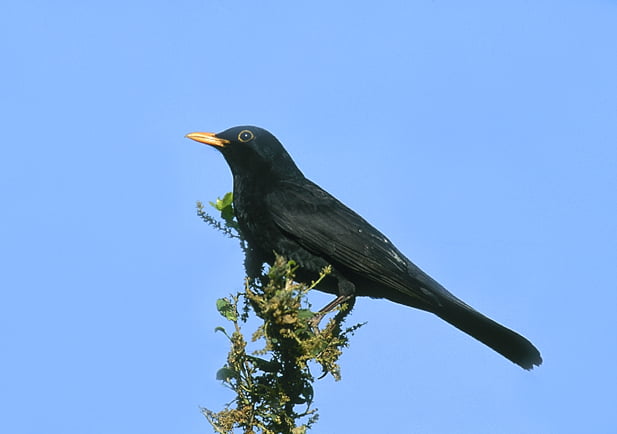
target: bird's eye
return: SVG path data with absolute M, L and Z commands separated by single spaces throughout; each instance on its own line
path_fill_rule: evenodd
M 245 143 L 253 139 L 254 138 L 254 134 L 249 130 L 244 130 L 240 132 L 238 136 L 238 140 Z

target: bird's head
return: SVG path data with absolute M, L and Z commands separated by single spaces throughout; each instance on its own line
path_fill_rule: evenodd
M 282 179 L 293 177 L 303 176 L 290 156 L 276 137 L 266 130 L 255 126 L 236 126 L 219 133 L 208 133 L 198 132 L 187 134 L 186 137 L 191 139 L 214 147 L 222 153 L 235 176 L 267 176 Z

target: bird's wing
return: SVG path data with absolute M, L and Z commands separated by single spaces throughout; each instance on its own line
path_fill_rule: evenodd
M 285 182 L 265 197 L 266 205 L 275 224 L 290 237 L 310 252 L 323 258 L 336 268 L 341 266 L 383 285 L 432 305 L 436 302 L 433 296 L 435 292 L 450 294 L 446 290 L 411 262 L 393 245 L 391 241 L 352 210 L 315 184 L 307 180 L 300 182 Z

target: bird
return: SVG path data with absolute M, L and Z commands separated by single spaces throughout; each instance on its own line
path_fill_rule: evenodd
M 233 208 L 240 231 L 247 244 L 247 273 L 257 277 L 264 263 L 272 265 L 277 254 L 294 261 L 299 265 L 295 278 L 302 282 L 316 281 L 323 268 L 330 265 L 331 271 L 315 289 L 338 296 L 323 311 L 331 309 L 338 304 L 359 296 L 382 298 L 431 313 L 471 336 L 527 371 L 542 364 L 542 357 L 538 349 L 526 338 L 482 314 L 455 296 L 411 261 L 384 235 L 358 214 L 305 176 L 277 138 L 267 130 L 254 126 L 235 126 L 219 133 L 201 132 L 188 133 L 186 137 L 214 148 L 221 153 L 229 166 L 233 179 Z

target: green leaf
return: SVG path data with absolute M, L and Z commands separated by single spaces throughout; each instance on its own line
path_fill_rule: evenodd
M 233 202 L 233 193 L 231 192 L 227 192 L 229 193 L 226 193 L 221 201 L 223 206 L 223 208 L 229 207 Z
M 302 320 L 310 319 L 311 318 L 315 316 L 315 313 L 308 309 L 299 309 L 298 312 L 298 318 Z
M 222 199 L 221 198 L 217 198 L 215 202 L 210 202 L 211 205 L 218 210 L 221 211 L 232 206 L 233 200 L 233 192 L 229 192 L 224 195 Z
M 215 202 L 210 202 L 210 205 L 219 211 L 220 211 L 221 217 L 224 221 L 227 228 L 230 229 L 232 228 L 237 230 L 238 228 L 237 222 L 235 220 L 235 215 L 233 207 L 233 192 L 228 192 L 222 198 L 217 198 Z
M 238 315 L 234 305 L 226 298 L 221 298 L 216 301 L 216 306 L 219 313 L 227 319 L 234 322 L 238 320 Z
M 265 372 L 277 372 L 280 368 L 280 364 L 274 361 L 270 361 L 257 357 L 249 355 L 246 355 L 247 359 L 254 363 L 257 368 Z
M 230 206 L 226 207 L 221 210 L 221 216 L 224 220 L 228 222 L 232 220 L 234 220 L 233 219 L 235 215 L 232 207 Z
M 234 370 L 226 367 L 222 367 L 224 368 L 219 369 L 216 374 L 216 378 L 217 380 L 226 381 L 232 378 L 236 378 L 239 374 Z
M 307 383 L 304 384 L 304 388 L 303 389 L 302 394 L 305 399 L 305 403 L 306 401 L 309 405 L 312 403 L 314 395 L 314 390 L 311 384 L 307 382 Z

